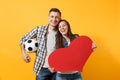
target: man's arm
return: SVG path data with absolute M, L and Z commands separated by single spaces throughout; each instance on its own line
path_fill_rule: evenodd
M 21 51 L 23 59 L 26 63 L 30 62 L 31 58 L 30 57 L 26 52 L 24 48 L 24 45 L 20 45 L 21 49 Z
M 20 46 L 23 59 L 26 63 L 30 62 L 31 58 L 30 57 L 26 52 L 24 48 L 24 44 L 23 43 L 28 39 L 35 38 L 37 34 L 38 30 L 37 31 L 38 27 L 37 27 L 33 29 L 28 33 L 21 38 L 20 42 Z

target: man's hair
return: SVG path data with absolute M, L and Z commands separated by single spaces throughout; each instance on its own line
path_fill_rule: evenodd
M 58 12 L 60 15 L 61 17 L 61 13 L 59 9 L 57 8 L 52 8 L 49 10 L 49 14 L 51 12 Z

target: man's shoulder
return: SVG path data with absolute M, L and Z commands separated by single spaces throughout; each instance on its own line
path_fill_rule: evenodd
M 47 25 L 40 25 L 42 26 L 37 26 L 37 28 L 45 28 L 49 26 Z

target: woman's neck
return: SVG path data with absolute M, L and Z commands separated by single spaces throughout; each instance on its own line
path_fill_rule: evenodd
M 68 43 L 69 41 L 70 43 L 70 38 L 66 35 L 62 35 Z

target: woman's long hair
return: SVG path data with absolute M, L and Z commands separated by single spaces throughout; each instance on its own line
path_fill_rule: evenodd
M 59 25 L 58 24 L 57 31 L 58 29 L 56 36 L 56 48 L 58 49 L 59 48 L 63 48 L 64 47 L 63 44 L 63 37 L 61 33 L 60 34 L 58 27 L 59 29 Z M 69 22 L 67 20 L 63 19 L 59 22 L 60 25 L 60 22 L 65 22 L 68 26 L 68 34 L 67 32 L 68 39 L 69 37 L 71 42 L 75 37 L 72 32 L 70 26 Z

